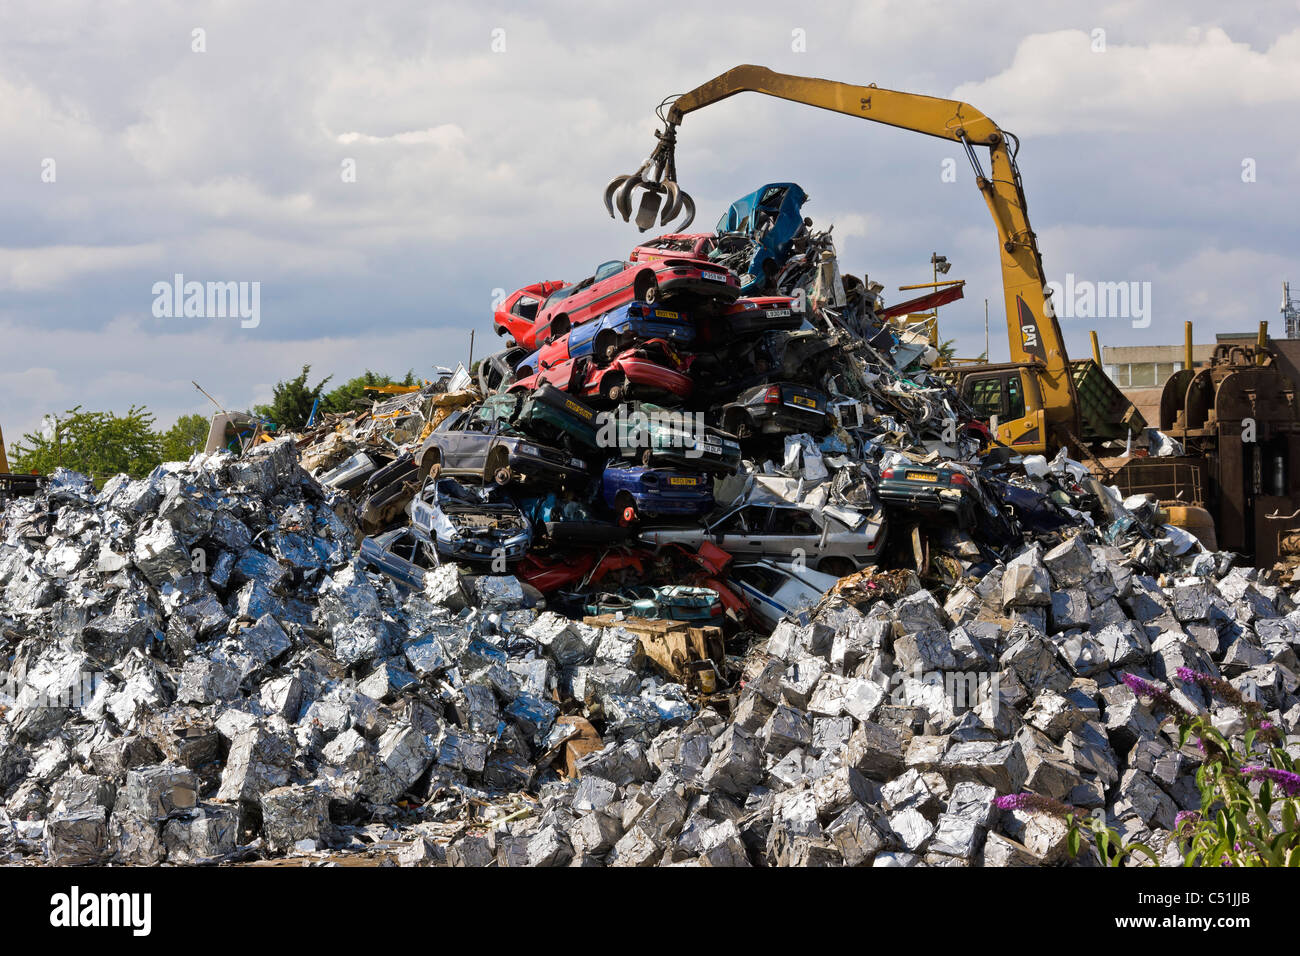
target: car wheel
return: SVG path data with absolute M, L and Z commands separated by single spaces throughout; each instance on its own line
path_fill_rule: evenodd
M 642 466 L 651 466 L 653 459 L 653 453 L 651 449 L 647 448 L 642 451 L 640 458 Z
M 658 286 L 657 279 L 651 274 L 638 279 L 634 291 L 635 298 L 648 304 L 652 304 L 658 299 Z
M 616 337 L 612 333 L 602 332 L 593 343 L 593 354 L 607 363 L 613 360 L 618 354 Z
M 603 397 L 610 402 L 617 403 L 623 401 L 627 394 L 627 387 L 621 373 L 607 374 L 602 381 L 601 389 Z

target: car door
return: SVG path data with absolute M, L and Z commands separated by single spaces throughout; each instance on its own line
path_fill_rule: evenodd
M 788 561 L 800 556 L 805 558 L 818 554 L 821 549 L 821 530 L 812 515 L 805 509 L 789 506 L 774 506 L 768 528 L 768 534 L 764 540 L 764 554 L 778 560 Z
M 713 528 L 716 543 L 725 551 L 738 554 L 762 554 L 764 545 L 764 535 L 772 510 L 770 506 L 762 505 L 746 505 L 737 509 L 719 521 Z
M 590 318 L 610 310 L 631 299 L 630 290 L 633 284 L 635 272 L 629 267 L 629 263 L 621 260 L 611 260 L 601 265 L 593 276 L 592 285 L 581 296 L 581 304 L 569 309 L 570 324 L 575 326 Z

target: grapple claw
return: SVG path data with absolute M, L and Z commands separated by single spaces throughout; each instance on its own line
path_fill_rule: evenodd
M 671 180 L 665 180 L 662 185 L 667 193 L 660 224 L 665 225 L 676 217 L 680 211 L 681 207 L 680 190 L 676 183 Z
M 640 231 L 644 232 L 653 226 L 662 206 L 661 225 L 666 225 L 686 209 L 689 217 L 679 228 L 684 228 L 694 219 L 695 209 L 692 199 L 676 184 L 675 153 L 676 125 L 670 122 L 662 132 L 656 131 L 658 142 L 655 149 L 637 171 L 631 175 L 615 177 L 606 187 L 604 194 L 605 206 L 613 217 L 616 211 L 626 221 L 632 221 L 632 193 L 638 186 L 645 190 L 639 201 L 635 221 Z
M 614 196 L 616 191 L 628 177 L 626 176 L 617 176 L 609 182 L 604 192 L 604 204 L 611 218 L 616 218 L 613 203 Z
M 646 184 L 639 204 L 635 221 L 639 231 L 644 232 L 655 224 L 662 198 L 662 186 Z
M 631 198 L 632 191 L 641 181 L 640 175 L 634 175 L 626 178 L 625 182 L 617 191 L 615 197 L 615 206 L 624 221 L 630 221 L 632 213 Z

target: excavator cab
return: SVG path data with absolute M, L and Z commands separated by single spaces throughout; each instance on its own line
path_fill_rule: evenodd
M 1033 366 L 1010 365 L 979 365 L 949 373 L 965 402 L 972 408 L 979 419 L 988 423 L 996 441 L 1009 447 L 1019 454 L 1046 454 L 1048 450 L 1046 423 L 1038 377 Z

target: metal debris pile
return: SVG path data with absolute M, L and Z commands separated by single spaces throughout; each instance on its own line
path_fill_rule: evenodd
M 1295 746 L 1300 597 L 1170 524 L 1153 499 L 1121 496 L 1070 459 L 980 454 L 981 425 L 932 367 L 938 355 L 922 334 L 888 320 L 874 284 L 840 275 L 831 242 L 797 214 L 806 197 L 794 184 L 772 184 L 737 203 L 714 235 L 661 237 L 583 284 L 539 283 L 508 297 L 495 319 L 519 344 L 426 386 L 237 454 L 219 450 L 100 487 L 66 470 L 0 513 L 0 860 L 65 864 L 219 863 L 285 856 L 332 863 L 351 856 L 410 865 L 1030 865 L 1067 863 L 1064 825 L 992 802 L 1024 789 L 1096 810 L 1176 863 L 1174 814 L 1194 807 L 1197 760 L 1123 683 L 1125 673 L 1171 684 L 1179 667 L 1222 676 L 1259 701 Z M 582 297 L 636 264 L 656 263 L 656 278 L 622 306 L 581 317 Z M 1208 710 L 1226 735 L 1243 731 L 1242 714 L 1192 687 L 1175 686 L 1187 710 Z

